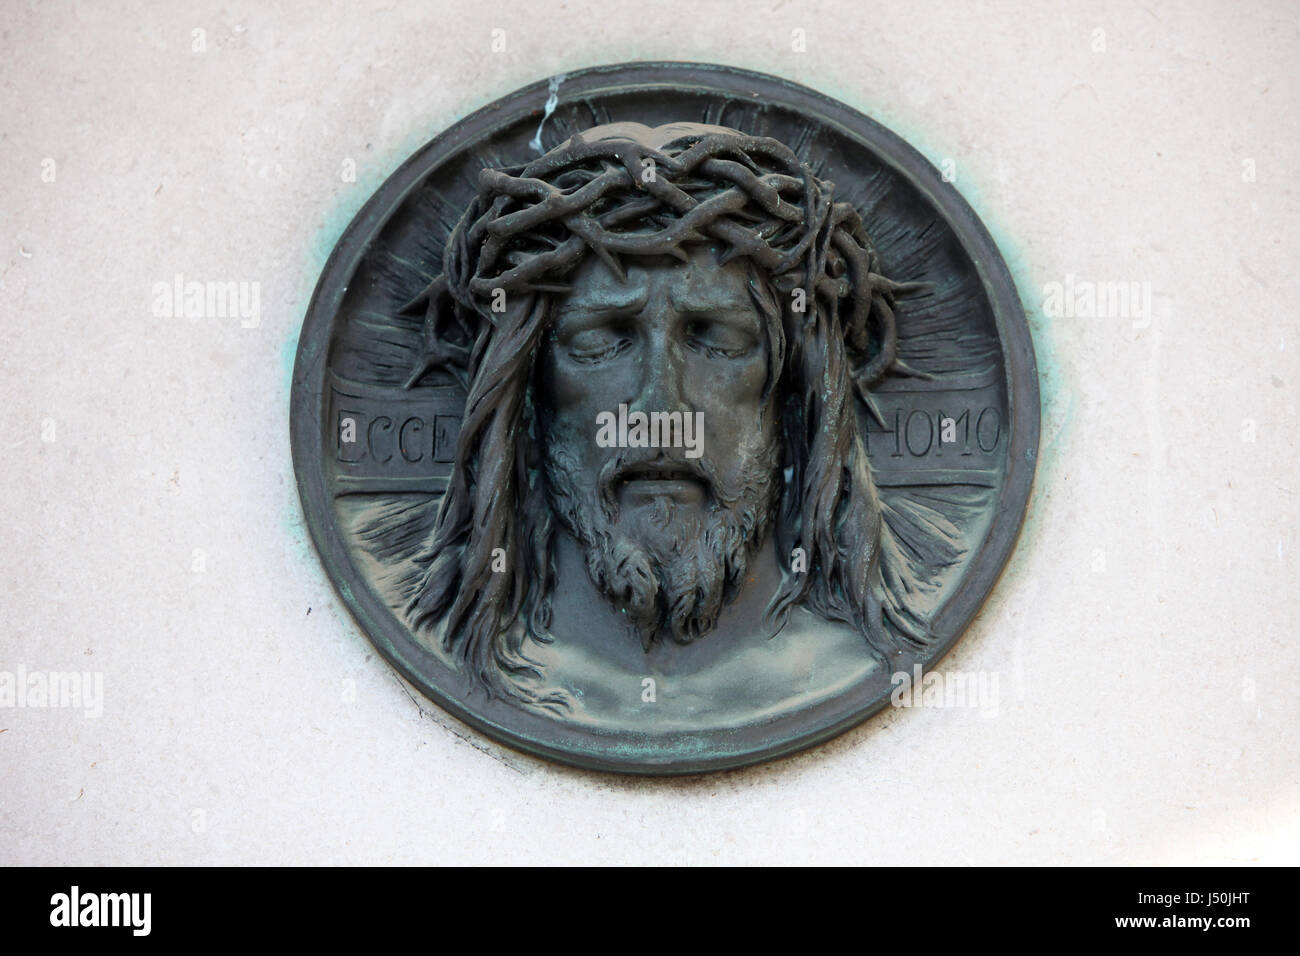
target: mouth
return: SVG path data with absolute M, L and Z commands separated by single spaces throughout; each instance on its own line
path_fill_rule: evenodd
M 667 481 L 700 480 L 697 473 L 685 467 L 670 465 L 635 465 L 623 470 L 619 476 L 619 481 L 623 482 L 642 481 Z
M 635 497 L 648 497 L 667 496 L 682 501 L 702 499 L 706 490 L 704 478 L 696 471 L 688 467 L 671 463 L 658 462 L 628 466 L 617 475 L 615 486 L 619 491 L 625 491 Z

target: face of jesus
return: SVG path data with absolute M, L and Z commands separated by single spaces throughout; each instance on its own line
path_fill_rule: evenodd
M 766 323 L 749 285 L 758 279 L 743 258 L 719 266 L 709 245 L 691 245 L 687 263 L 668 257 L 624 257 L 627 275 L 620 279 L 599 257 L 589 254 L 568 278 L 573 290 L 554 303 L 552 329 L 539 367 L 538 394 L 549 493 L 559 519 L 587 550 L 588 569 L 596 584 L 634 619 L 646 644 L 663 627 L 679 640 L 690 640 L 710 629 L 767 526 L 775 498 L 778 464 L 775 389 L 768 389 L 770 347 Z M 600 415 L 617 412 L 622 404 L 628 412 L 701 414 L 703 431 L 699 457 L 688 456 L 684 447 L 603 448 L 596 440 Z

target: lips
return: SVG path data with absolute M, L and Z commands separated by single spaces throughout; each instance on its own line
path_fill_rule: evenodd
M 668 499 L 683 505 L 703 505 L 715 497 L 715 485 L 704 458 L 699 463 L 672 458 L 661 453 L 651 457 L 643 454 L 639 460 L 629 460 L 630 456 L 623 454 L 606 461 L 599 471 L 597 486 L 600 501 L 609 520 L 616 521 L 620 508 L 662 503 Z
M 684 468 L 644 468 L 640 469 L 629 469 L 620 474 L 620 480 L 624 482 L 639 481 L 666 481 L 699 480 L 699 476 Z
M 682 481 L 703 482 L 703 476 L 689 467 L 670 463 L 645 463 L 631 465 L 621 470 L 617 476 L 617 481 L 624 484 L 634 482 L 654 481 L 659 482 L 678 482 Z
M 710 483 L 702 471 L 680 462 L 670 461 L 661 456 L 651 461 L 626 465 L 616 471 L 606 493 L 612 505 L 615 495 L 623 498 L 624 504 L 660 502 L 667 499 L 683 504 L 699 504 L 705 501 L 709 493 Z

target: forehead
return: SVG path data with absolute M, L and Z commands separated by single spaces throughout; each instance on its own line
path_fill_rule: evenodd
M 558 305 L 558 314 L 601 309 L 643 307 L 653 300 L 665 300 L 680 312 L 755 310 L 748 287 L 752 273 L 747 261 L 739 257 L 722 266 L 716 261 L 721 247 L 709 244 L 693 244 L 686 247 L 688 258 L 686 262 L 667 256 L 621 256 L 621 262 L 626 271 L 626 278 L 619 278 L 599 256 L 589 252 L 567 278 L 572 291 L 563 296 Z

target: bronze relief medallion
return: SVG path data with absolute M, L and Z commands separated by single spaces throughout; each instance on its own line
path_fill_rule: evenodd
M 449 712 L 506 745 L 584 768 L 642 774 L 697 773 L 768 760 L 826 740 L 888 705 L 898 675 L 931 668 L 968 626 L 1012 551 L 1029 495 L 1038 445 L 1039 403 L 1032 342 L 1014 285 L 994 242 L 956 190 L 903 140 L 849 107 L 785 80 L 723 67 L 680 63 L 637 63 L 591 69 L 524 88 L 476 112 L 430 141 L 383 184 L 343 234 L 324 268 L 301 332 L 292 391 L 292 451 L 307 524 L 330 577 L 367 636 L 408 681 Z

